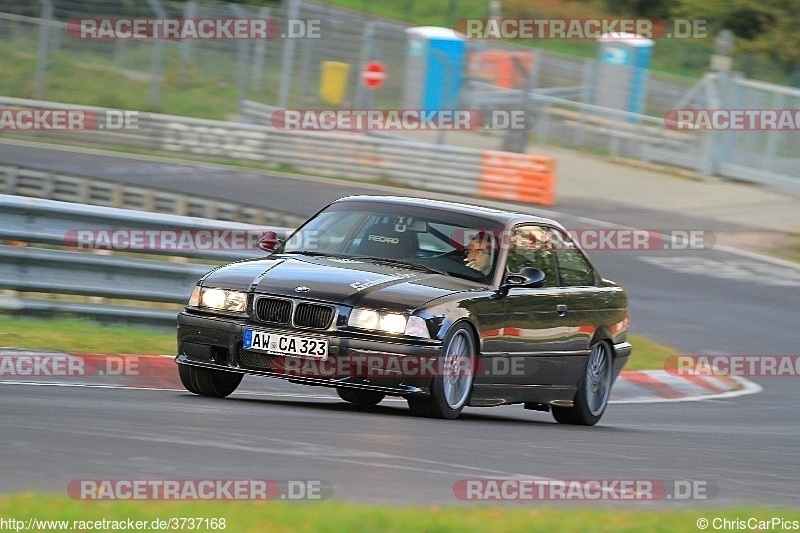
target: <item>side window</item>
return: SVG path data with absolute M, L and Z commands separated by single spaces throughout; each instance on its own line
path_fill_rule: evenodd
M 517 272 L 524 267 L 532 267 L 542 270 L 545 274 L 545 279 L 543 287 L 558 287 L 558 281 L 554 253 L 551 249 L 550 243 L 552 236 L 550 229 L 537 226 L 521 226 L 516 228 L 512 236 L 506 266 L 507 272 Z
M 562 235 L 558 232 L 553 232 L 555 240 L 554 253 L 557 263 L 561 286 L 567 287 L 572 286 L 591 286 L 595 285 L 595 273 L 592 267 L 581 252 L 577 249 L 569 238 Z

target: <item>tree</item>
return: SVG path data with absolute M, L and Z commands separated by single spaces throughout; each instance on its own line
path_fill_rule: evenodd
M 676 0 L 605 0 L 606 9 L 613 14 L 620 15 L 666 19 L 671 15 L 672 7 L 676 2 Z
M 715 2 L 704 0 L 680 0 L 674 12 L 678 16 L 690 19 L 703 19 L 708 21 L 709 31 L 730 29 L 738 39 L 736 45 L 737 50 L 771 58 L 790 71 L 800 68 L 800 4 L 795 0 L 719 0 Z

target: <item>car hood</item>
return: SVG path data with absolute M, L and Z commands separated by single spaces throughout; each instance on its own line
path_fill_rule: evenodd
M 332 257 L 291 257 L 243 261 L 215 269 L 204 278 L 203 285 L 239 290 L 324 301 L 340 304 L 373 308 L 414 309 L 434 299 L 459 292 L 478 289 L 483 285 L 457 278 L 410 268 L 375 263 L 368 260 L 355 260 Z M 297 291 L 298 287 L 309 289 Z

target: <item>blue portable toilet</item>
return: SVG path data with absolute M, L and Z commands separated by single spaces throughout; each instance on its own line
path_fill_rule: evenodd
M 594 71 L 591 104 L 638 113 L 642 113 L 647 80 L 654 41 L 634 34 L 626 33 L 609 33 L 598 37 L 597 66 Z
M 449 28 L 427 26 L 410 28 L 406 30 L 408 42 L 407 46 L 406 67 L 403 89 L 402 106 L 407 109 L 423 109 L 427 110 L 448 109 L 455 109 L 458 105 L 466 54 L 466 40 L 460 34 Z

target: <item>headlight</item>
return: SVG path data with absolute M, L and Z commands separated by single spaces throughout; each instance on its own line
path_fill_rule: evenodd
M 430 338 L 426 323 L 423 318 L 415 316 L 407 318 L 405 315 L 397 313 L 380 312 L 370 309 L 354 308 L 350 314 L 348 321 L 348 326 L 361 329 L 375 330 L 393 334 L 402 334 L 426 338 Z
M 216 288 L 204 288 L 196 287 L 190 299 L 189 306 L 194 305 L 202 308 L 206 308 L 223 311 L 242 313 L 246 312 L 247 298 L 247 293 L 239 291 Z

